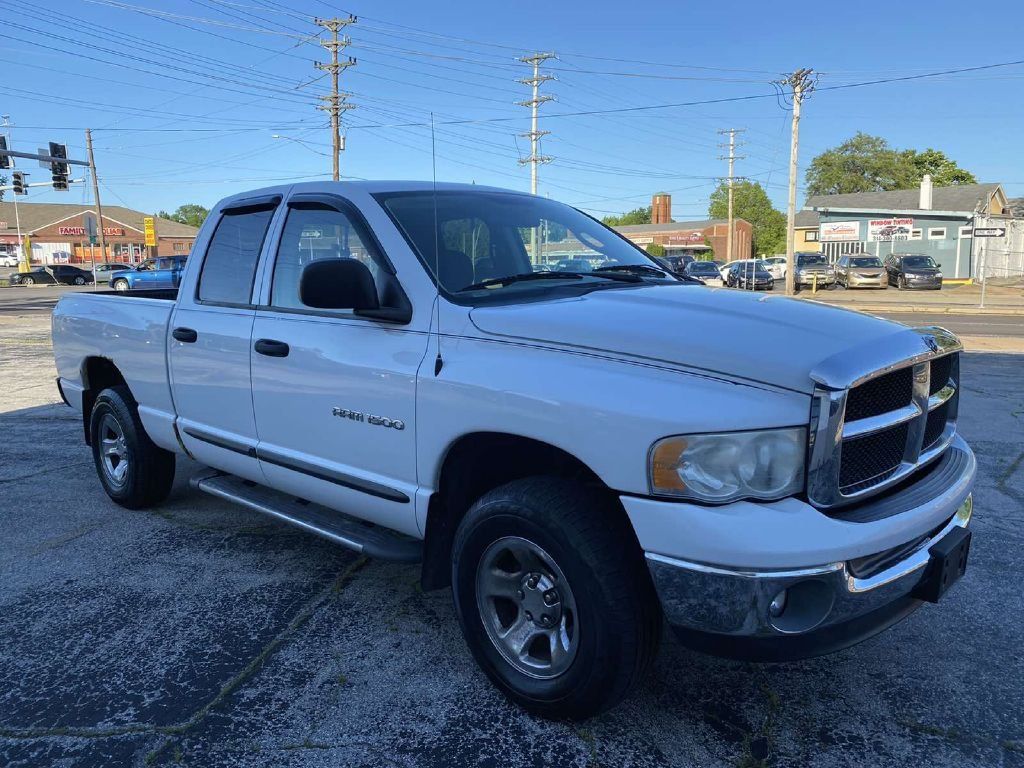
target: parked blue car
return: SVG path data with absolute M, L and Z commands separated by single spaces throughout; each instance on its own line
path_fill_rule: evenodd
M 186 261 L 186 257 L 179 257 L 161 257 L 148 259 L 133 269 L 114 272 L 110 275 L 109 284 L 115 291 L 143 290 L 177 288 L 180 282 L 182 271 Z

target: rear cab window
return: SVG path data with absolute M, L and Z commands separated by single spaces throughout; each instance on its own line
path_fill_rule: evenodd
M 196 298 L 198 302 L 234 306 L 251 304 L 251 296 L 257 265 L 264 241 L 276 208 L 276 202 L 257 206 L 229 209 L 222 214 L 205 255 L 197 287 Z

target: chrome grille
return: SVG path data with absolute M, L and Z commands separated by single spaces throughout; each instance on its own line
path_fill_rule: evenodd
M 906 422 L 895 427 L 852 439 L 843 442 L 839 478 L 839 488 L 841 493 L 846 495 L 871 486 L 887 478 L 900 467 L 905 451 L 909 428 Z
M 849 393 L 846 406 L 846 420 L 851 421 L 887 413 L 911 404 L 913 393 L 913 373 L 911 368 L 904 368 L 872 379 L 853 389 Z
M 813 504 L 826 509 L 858 501 L 893 485 L 942 453 L 953 438 L 957 414 L 960 345 L 956 338 L 942 329 L 931 328 L 902 332 L 896 336 L 892 348 L 864 352 L 866 358 L 876 357 L 885 365 L 862 371 L 845 358 L 828 359 L 812 376 L 818 383 L 812 409 L 808 495 Z M 899 359 L 900 350 L 905 350 L 905 358 Z

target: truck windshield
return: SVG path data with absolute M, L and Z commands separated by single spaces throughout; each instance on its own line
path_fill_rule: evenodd
M 797 253 L 796 256 L 797 267 L 800 268 L 804 267 L 822 265 L 823 267 L 827 263 L 824 257 L 815 253 Z
M 376 196 L 423 262 L 449 296 L 470 301 L 500 293 L 504 300 L 522 292 L 544 292 L 612 287 L 651 281 L 678 284 L 675 278 L 645 253 L 603 225 L 567 205 L 528 195 L 494 192 L 428 191 L 384 194 Z

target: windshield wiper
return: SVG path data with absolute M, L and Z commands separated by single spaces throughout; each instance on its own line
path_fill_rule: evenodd
M 482 289 L 494 286 L 505 286 L 513 283 L 534 280 L 543 280 L 566 279 L 577 280 L 586 277 L 593 277 L 624 282 L 640 282 L 641 278 L 637 275 L 608 273 L 600 274 L 596 270 L 592 272 L 576 272 L 566 271 L 544 272 L 535 272 L 523 273 L 488 279 L 466 286 L 456 292 L 462 292 Z
M 600 267 L 594 270 L 596 272 L 614 272 L 616 271 L 633 274 L 650 274 L 662 277 L 666 277 L 670 276 L 669 271 L 652 265 L 638 264 L 617 264 Z

